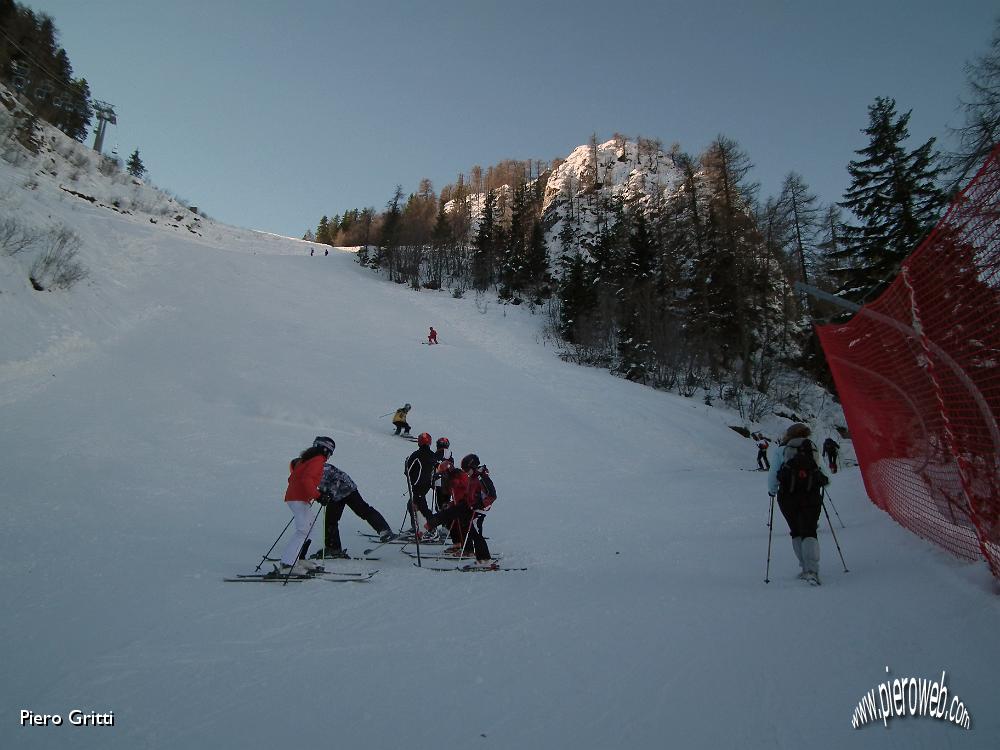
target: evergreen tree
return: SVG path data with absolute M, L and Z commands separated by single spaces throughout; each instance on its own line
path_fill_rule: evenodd
M 629 235 L 625 256 L 623 285 L 620 294 L 622 299 L 618 337 L 619 370 L 626 379 L 644 383 L 650 374 L 650 359 L 652 354 L 649 334 L 653 326 L 655 311 L 650 305 L 654 289 L 654 263 L 655 253 L 643 210 L 638 208 L 632 212 L 634 229 Z
M 333 244 L 330 229 L 328 217 L 324 215 L 319 222 L 315 236 L 315 242 L 320 243 L 331 245 Z
M 813 265 L 814 257 L 813 239 L 818 219 L 817 195 L 811 193 L 802 176 L 792 171 L 786 176 L 777 205 L 781 216 L 790 231 L 791 253 L 796 262 L 799 278 L 804 283 L 810 283 L 809 268 Z
M 496 210 L 497 196 L 495 190 L 487 190 L 484 196 L 483 208 L 476 236 L 473 245 L 472 268 L 472 286 L 478 290 L 486 290 L 493 281 L 493 271 L 498 231 L 498 223 L 496 219 Z
M 578 253 L 563 258 L 563 273 L 558 293 L 559 301 L 559 330 L 562 337 L 571 343 L 580 344 L 589 343 L 592 333 L 590 329 L 590 320 L 597 303 L 597 297 L 591 270 L 585 260 Z
M 734 358 L 740 362 L 740 381 L 747 386 L 753 383 L 752 356 L 757 347 L 762 329 L 762 310 L 755 301 L 761 297 L 756 288 L 761 284 L 761 241 L 752 213 L 756 184 L 749 182 L 747 176 L 752 166 L 748 157 L 735 142 L 720 135 L 710 146 L 701 160 L 709 193 L 708 216 L 709 256 L 703 260 L 703 271 L 709 275 L 702 279 L 709 326 L 721 357 L 721 364 L 727 369 Z
M 451 222 L 445 209 L 446 203 L 443 197 L 439 202 L 438 211 L 432 232 L 432 244 L 430 277 L 432 288 L 440 288 L 443 283 L 443 279 L 455 242 Z
M 127 173 L 137 178 L 142 179 L 146 173 L 146 168 L 142 162 L 138 148 L 136 148 L 130 156 L 127 162 Z
M 10 0 L 1 0 L 0 5 L 0 28 L 4 32 L 0 37 L 0 76 L 10 87 L 19 91 L 32 102 L 32 108 L 37 116 L 79 141 L 86 137 L 93 113 L 88 86 L 85 79 L 74 79 L 72 67 L 67 54 L 58 44 L 58 32 L 51 17 L 43 13 L 37 14 L 30 9 Z
M 403 194 L 401 185 L 397 185 L 392 198 L 387 204 L 387 209 L 382 223 L 380 243 L 375 261 L 376 267 L 387 267 L 390 280 L 395 280 L 398 266 L 398 250 L 402 228 L 402 212 L 400 205 Z
M 524 265 L 524 275 L 530 284 L 534 285 L 535 289 L 541 291 L 543 296 L 548 296 L 547 286 L 549 281 L 549 261 L 547 244 L 545 238 L 545 232 L 540 218 L 536 218 L 532 223 Z
M 500 272 L 504 295 L 513 296 L 523 289 L 527 280 L 525 265 L 527 251 L 530 205 L 528 199 L 526 183 L 522 177 L 515 183 L 512 196 L 510 225 L 503 244 L 503 248 Z
M 853 213 L 859 223 L 844 225 L 844 247 L 835 257 L 850 259 L 839 294 L 859 304 L 875 297 L 891 283 L 903 260 L 915 249 L 933 226 L 945 201 L 935 182 L 941 170 L 936 166 L 937 156 L 932 150 L 934 138 L 909 152 L 903 145 L 909 137 L 908 124 L 911 113 L 897 114 L 894 99 L 878 97 L 869 108 L 870 124 L 862 131 L 870 137 L 870 145 L 856 152 L 863 158 L 850 162 L 848 168 L 852 181 L 840 205 Z

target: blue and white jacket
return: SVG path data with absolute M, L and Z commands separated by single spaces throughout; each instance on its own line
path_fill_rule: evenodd
M 353 492 L 357 491 L 357 485 L 348 474 L 331 464 L 327 463 L 323 469 L 323 476 L 319 486 L 320 493 L 330 495 L 333 501 L 341 501 Z

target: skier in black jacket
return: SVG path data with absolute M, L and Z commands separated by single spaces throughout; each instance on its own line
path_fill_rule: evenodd
M 839 444 L 831 438 L 828 437 L 824 442 L 822 450 L 823 456 L 827 458 L 829 467 L 833 474 L 838 471 L 837 460 L 839 449 Z
M 418 510 L 426 520 L 432 515 L 427 505 L 426 496 L 432 486 L 437 459 L 434 452 L 431 448 L 432 437 L 427 432 L 419 434 L 417 439 L 418 447 L 406 460 L 404 464 L 404 472 L 406 477 L 411 498 L 408 507 L 412 527 L 415 533 L 421 533 L 424 527 L 422 522 L 418 524 L 415 514 Z

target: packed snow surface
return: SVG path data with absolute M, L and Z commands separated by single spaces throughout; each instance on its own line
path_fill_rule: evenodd
M 91 276 L 69 291 L 33 292 L 15 258 L 0 265 L 0 483 L 3 602 L 0 748 L 575 748 L 995 748 L 1000 738 L 996 683 L 1000 605 L 986 566 L 962 564 L 900 528 L 866 499 L 857 467 L 841 470 L 830 489 L 846 574 L 825 517 L 822 521 L 822 587 L 803 584 L 778 511 L 766 585 L 769 498 L 752 443 L 731 430 L 735 414 L 558 360 L 540 312 L 392 284 L 359 267 L 347 250 L 309 256 L 309 244 L 205 221 L 195 227 L 105 209 L 48 184 L 23 190 L 23 176 L 6 167 L 3 209 L 38 225 L 63 222 L 80 235 Z M 364 497 L 398 528 L 404 513 L 403 460 L 414 446 L 392 436 L 387 413 L 410 401 L 413 430 L 448 436 L 457 457 L 475 451 L 490 468 L 500 495 L 485 525 L 493 551 L 525 572 L 466 574 L 423 571 L 393 545 L 379 551 L 379 562 L 338 561 L 336 570 L 381 570 L 365 584 L 235 585 L 221 579 L 253 569 L 291 517 L 282 501 L 289 460 L 322 433 L 338 441 L 333 462 L 355 478 Z M 889 678 L 941 678 L 971 714 L 972 733 L 933 718 L 894 719 L 854 730 L 850 720 L 861 697 Z M 348 511 L 340 527 L 352 553 L 371 545 L 355 532 L 368 528 Z M 115 714 L 111 727 L 71 727 L 70 710 Z M 63 716 L 63 726 L 21 726 L 21 710 Z M 439 331 L 440 346 L 421 345 L 431 324 Z

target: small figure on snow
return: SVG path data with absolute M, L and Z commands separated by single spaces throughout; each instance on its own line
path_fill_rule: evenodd
M 824 442 L 822 452 L 823 456 L 827 458 L 829 467 L 832 473 L 838 473 L 837 459 L 839 450 L 839 444 L 831 438 L 829 436 Z
M 774 462 L 768 476 L 768 488 L 771 498 L 777 497 L 779 508 L 789 527 L 794 551 L 801 567 L 800 578 L 814 585 L 820 585 L 818 573 L 820 553 L 817 535 L 817 529 L 823 501 L 823 488 L 830 480 L 823 467 L 818 448 L 809 440 L 810 428 L 803 423 L 795 423 L 788 428 L 783 439 L 779 444 L 779 459 Z
M 325 514 L 325 544 L 323 549 L 315 554 L 312 558 L 344 558 L 348 557 L 342 546 L 339 531 L 339 521 L 346 505 L 359 517 L 366 521 L 379 536 L 379 542 L 386 542 L 392 539 L 394 535 L 384 517 L 362 498 L 355 483 L 348 474 L 332 464 L 326 463 L 323 468 L 323 475 L 319 485 L 319 502 L 326 507 Z
M 437 332 L 432 325 L 429 329 L 428 339 L 427 343 L 432 345 L 438 343 L 437 338 Z
M 486 466 L 481 466 L 478 455 L 470 454 L 461 459 L 461 469 L 452 469 L 451 474 L 452 503 L 445 509 L 429 518 L 425 528 L 429 531 L 440 525 L 450 526 L 452 539 L 455 543 L 454 551 L 462 555 L 471 539 L 477 564 L 488 565 L 493 564 L 490 551 L 482 531 L 485 515 L 496 499 L 496 489 Z
M 767 470 L 770 468 L 770 464 L 767 453 L 769 446 L 769 441 L 760 433 L 756 433 L 751 437 L 754 437 L 758 449 L 757 460 L 759 470 Z
M 310 512 L 310 505 L 320 497 L 319 486 L 323 476 L 326 459 L 332 454 L 336 444 L 330 437 L 319 436 L 314 439 L 313 444 L 290 462 L 288 484 L 284 500 L 293 516 L 294 524 L 294 531 L 281 556 L 280 573 L 304 574 L 319 569 L 319 565 L 309 560 L 303 559 L 311 541 L 311 531 L 314 521 Z
M 408 415 L 411 408 L 411 404 L 407 403 L 396 411 L 392 418 L 392 422 L 395 427 L 395 435 L 403 434 L 409 436 L 411 428 L 407 421 Z
M 435 455 L 430 447 L 432 440 L 431 435 L 425 432 L 419 435 L 417 439 L 418 448 L 404 461 L 404 471 L 407 481 L 410 498 L 408 505 L 412 528 L 415 534 L 422 533 L 423 525 L 416 519 L 416 511 L 420 512 L 425 520 L 432 516 L 425 497 L 432 486 L 436 461 Z

